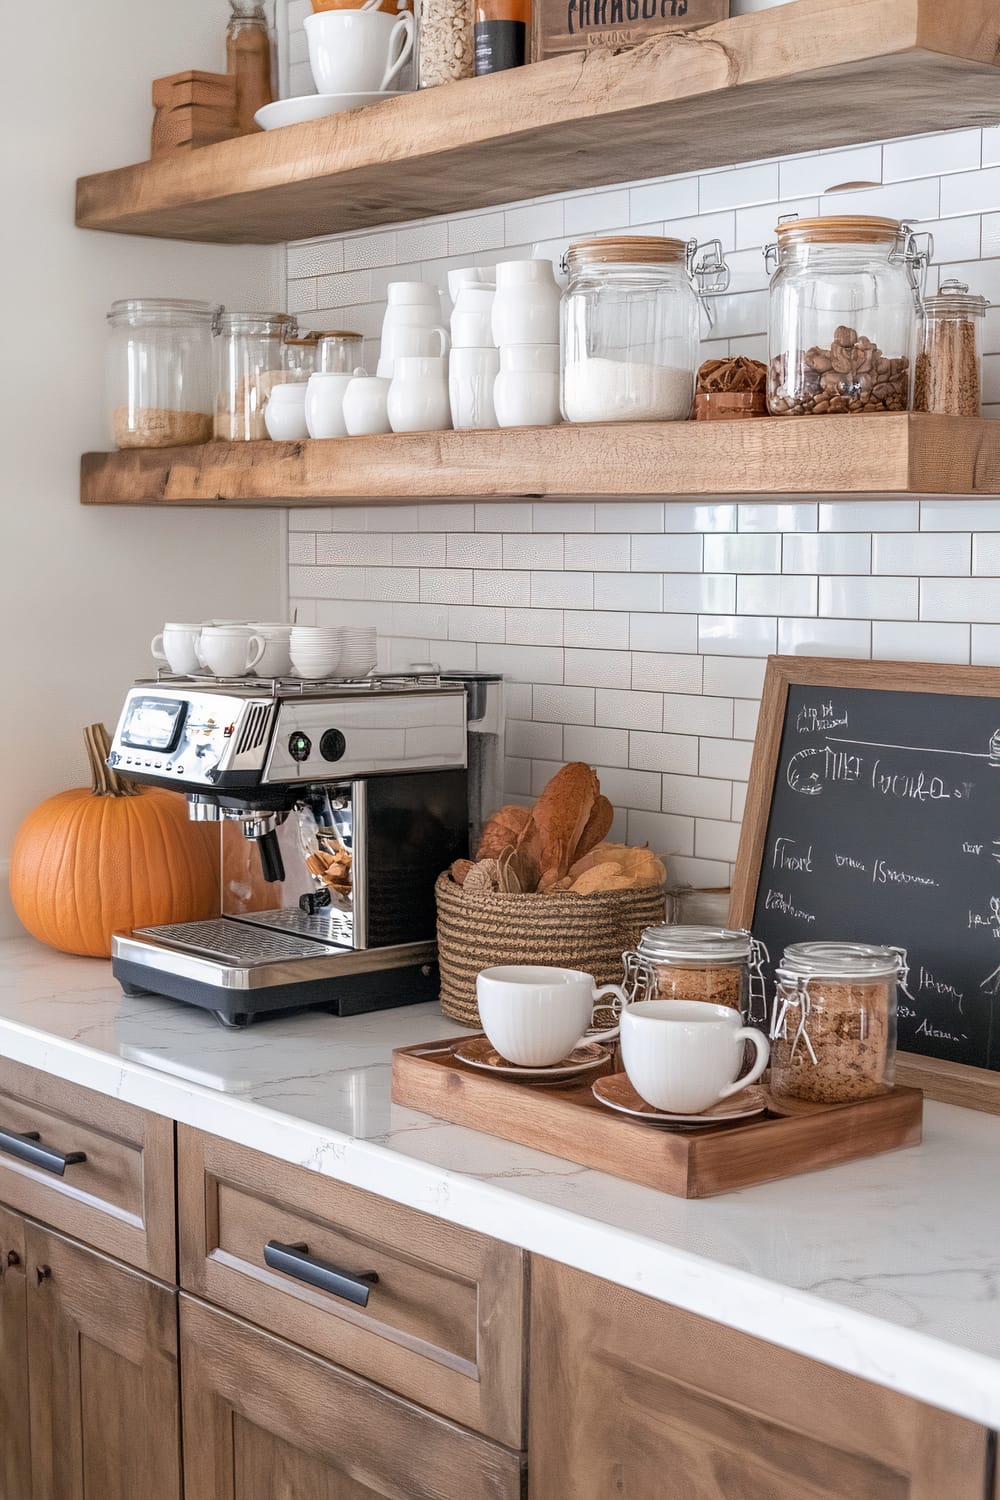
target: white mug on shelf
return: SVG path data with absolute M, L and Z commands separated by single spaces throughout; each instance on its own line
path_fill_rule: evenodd
M 444 430 L 451 428 L 451 418 L 448 383 L 448 361 L 446 357 L 404 356 L 395 360 L 394 373 L 388 396 L 387 409 L 393 433 Z
M 437 315 L 440 316 L 440 293 L 434 284 L 421 281 L 396 281 L 387 283 L 386 294 L 387 307 L 394 309 L 405 306 L 423 305 L 432 307 Z
M 305 414 L 305 405 L 308 382 L 287 382 L 273 386 L 264 408 L 264 419 L 269 437 L 275 441 L 298 441 L 309 437 Z
M 559 1064 L 583 1041 L 612 1041 L 619 1035 L 619 1026 L 587 1036 L 598 1009 L 612 1008 L 605 997 L 615 996 L 615 1012 L 623 1015 L 627 1002 L 623 990 L 617 985 L 597 985 L 589 973 L 555 967 L 510 965 L 484 970 L 477 976 L 477 1003 L 483 1028 L 491 1043 L 505 1060 L 519 1066 L 538 1068 Z
M 314 13 L 304 18 L 310 65 L 318 93 L 326 94 L 376 93 L 386 91 L 405 65 L 413 51 L 415 22 L 412 13 L 404 11 L 395 16 L 380 11 L 349 9 Z
M 377 370 L 379 377 L 392 379 L 395 362 L 400 357 L 444 357 L 448 351 L 449 342 L 447 330 L 440 323 L 423 326 L 384 326 Z
M 468 285 L 460 289 L 450 320 L 452 347 L 483 348 L 492 345 L 492 334 L 491 313 L 496 291 L 493 287 L 482 285 Z
M 280 677 L 288 675 L 291 670 L 291 664 L 289 647 L 292 625 L 279 622 L 254 622 L 250 628 L 254 634 L 262 638 L 265 644 L 264 652 L 254 666 L 254 672 L 259 677 Z
M 375 376 L 355 376 L 347 387 L 343 402 L 343 418 L 348 435 L 355 436 L 384 434 L 392 431 L 387 410 L 388 395 L 391 383 L 391 378 Z
M 451 350 L 449 374 L 449 392 L 453 427 L 457 429 L 492 429 L 498 426 L 494 404 L 493 389 L 499 369 L 499 352 L 494 348 L 474 348 L 458 347 Z
M 252 632 L 249 627 L 209 625 L 202 628 L 198 644 L 198 655 L 203 666 L 217 676 L 226 677 L 241 677 L 246 675 L 258 665 L 264 655 L 266 644 L 262 636 Z
M 310 376 L 305 401 L 305 418 L 310 438 L 318 439 L 329 439 L 348 436 L 343 411 L 345 395 L 355 377 L 366 373 L 360 367 L 351 374 L 315 373 Z
M 496 268 L 496 294 L 492 305 L 491 322 L 493 341 L 499 347 L 514 345 L 558 344 L 561 293 L 555 278 L 551 261 L 542 259 L 499 262 Z
M 502 348 L 499 352 L 500 369 L 494 384 L 494 405 L 499 427 L 544 426 L 557 425 L 561 422 L 559 359 L 559 345 L 523 345 Z
M 155 660 L 167 664 L 172 672 L 181 675 L 189 675 L 201 671 L 201 665 L 197 652 L 197 643 L 203 627 L 200 623 L 169 622 L 164 625 L 163 630 L 153 638 L 150 649 Z
M 675 1000 L 650 1000 L 627 1006 L 621 1017 L 621 1049 L 625 1071 L 636 1092 L 658 1111 L 680 1114 L 697 1114 L 740 1092 L 759 1079 L 769 1062 L 769 1041 L 759 1029 L 744 1026 L 738 1010 L 701 1001 Z M 740 1077 L 748 1040 L 757 1051 L 751 1071 Z

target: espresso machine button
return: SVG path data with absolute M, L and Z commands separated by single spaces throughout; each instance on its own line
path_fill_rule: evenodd
M 288 745 L 288 751 L 293 760 L 300 763 L 308 759 L 312 748 L 312 743 L 308 736 L 300 731 L 295 731 L 289 736 Z
M 346 752 L 347 744 L 344 734 L 339 729 L 331 728 L 324 732 L 320 741 L 320 752 L 325 761 L 332 762 L 340 760 Z

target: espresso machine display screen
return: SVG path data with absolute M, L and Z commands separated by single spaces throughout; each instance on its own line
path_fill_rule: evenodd
M 174 749 L 178 741 L 186 707 L 185 701 L 151 697 L 139 697 L 132 700 L 129 712 L 121 732 L 122 743 L 130 748 L 166 753 Z

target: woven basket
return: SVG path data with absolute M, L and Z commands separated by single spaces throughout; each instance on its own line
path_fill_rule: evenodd
M 441 979 L 441 1004 L 443 1012 L 458 1023 L 479 1029 L 481 1024 L 476 1001 L 476 977 L 482 969 L 504 964 L 537 964 L 572 968 L 592 974 L 599 984 L 622 983 L 624 950 L 634 948 L 644 928 L 665 921 L 665 896 L 661 888 L 575 894 L 569 893 L 516 895 L 503 893 L 468 894 L 445 873 L 436 882 L 438 948 Z

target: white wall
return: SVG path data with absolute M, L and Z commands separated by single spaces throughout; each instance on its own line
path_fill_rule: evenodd
M 593 762 L 618 813 L 617 832 L 671 856 L 672 877 L 702 885 L 726 884 L 736 847 L 766 653 L 781 652 L 1000 664 L 1000 501 L 856 499 L 832 503 L 805 496 L 792 503 L 758 497 L 688 505 L 640 501 L 432 505 L 291 511 L 290 587 L 303 620 L 373 622 L 382 634 L 382 663 L 399 667 L 418 659 L 506 672 L 510 680 L 507 791 L 513 800 L 530 798 L 564 759 Z M 556 258 L 570 239 L 593 233 L 636 232 L 721 239 L 734 271 L 734 294 L 718 304 L 718 325 L 702 353 L 766 356 L 767 280 L 761 251 L 783 212 L 864 212 L 914 218 L 936 235 L 933 281 L 956 275 L 1000 303 L 1000 128 L 862 146 L 592 191 L 290 246 L 288 304 L 307 325 L 359 328 L 373 358 L 388 281 L 420 277 L 442 284 L 448 267 L 528 255 L 535 241 Z M 986 316 L 985 415 L 1000 418 L 1000 309 Z M 876 189 L 821 198 L 827 188 L 848 181 L 873 181 Z
M 151 667 L 146 644 L 165 619 L 255 613 L 274 619 L 284 600 L 284 521 L 278 512 L 238 512 L 215 516 L 204 510 L 84 508 L 79 505 L 78 466 L 82 451 L 109 447 L 103 386 L 107 307 L 120 296 L 180 295 L 251 307 L 283 306 L 282 252 L 278 249 L 206 247 L 80 231 L 73 227 L 74 178 L 149 157 L 151 79 L 191 67 L 223 69 L 226 0 L 92 0 L 86 4 L 4 7 L 4 86 L 0 96 L 3 226 L 0 236 L 0 284 L 4 292 L 0 409 L 0 618 L 6 665 L 0 706 L 0 890 L 6 897 L 5 862 L 19 818 L 43 796 L 87 781 L 80 728 L 101 718 L 112 725 L 129 681 Z

